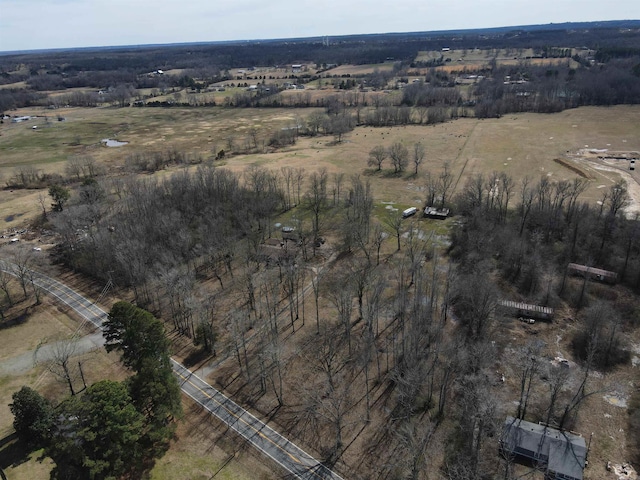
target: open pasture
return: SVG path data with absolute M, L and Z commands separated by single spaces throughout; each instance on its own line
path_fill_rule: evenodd
M 530 114 L 508 115 L 502 118 L 480 120 L 467 118 L 432 126 L 413 126 L 388 128 L 358 127 L 341 144 L 335 145 L 331 137 L 300 138 L 296 145 L 287 150 L 261 155 L 242 155 L 230 158 L 225 162 L 228 169 L 241 170 L 247 165 L 255 163 L 275 169 L 285 166 L 303 166 L 309 170 L 325 167 L 330 172 L 344 172 L 347 176 L 355 174 L 365 175 L 372 182 L 376 200 L 383 201 L 396 200 L 410 204 L 420 198 L 426 172 L 438 174 L 447 161 L 457 178 L 457 190 L 461 189 L 471 175 L 504 171 L 518 182 L 527 175 L 534 181 L 544 175 L 555 181 L 571 179 L 577 176 L 575 172 L 558 164 L 554 159 L 573 155 L 578 149 L 584 147 L 634 150 L 640 148 L 640 107 L 621 106 L 608 109 L 594 108 L 580 108 L 552 115 Z M 391 175 L 388 159 L 381 172 L 376 172 L 367 167 L 368 152 L 376 145 L 390 146 L 394 141 L 400 141 L 410 148 L 419 140 L 426 148 L 426 156 L 417 176 L 412 175 L 413 165 L 409 165 L 405 174 L 398 176 Z M 586 200 L 596 202 L 602 195 L 601 185 L 609 186 L 619 178 L 616 173 L 596 170 L 587 164 L 580 164 L 594 179 L 582 197 Z
M 391 71 L 393 68 L 393 62 L 385 62 L 387 63 L 362 65 L 342 65 L 324 72 L 323 75 L 328 76 L 338 75 L 339 76 L 345 75 L 358 76 L 374 73 L 376 71 Z
M 464 72 L 474 72 L 490 68 L 490 62 L 495 60 L 497 66 L 515 66 L 523 64 L 551 67 L 568 64 L 570 68 L 578 68 L 578 63 L 570 58 L 533 58 L 535 52 L 531 49 L 508 49 L 486 50 L 470 49 L 466 50 L 453 49 L 446 51 L 420 51 L 416 57 L 415 62 L 427 62 L 437 60 L 441 58 L 448 59 L 445 65 L 434 67 L 438 70 L 451 73 Z M 572 48 L 572 55 L 576 52 Z M 427 69 L 421 69 L 426 73 Z
M 571 179 L 578 174 L 553 161 L 557 158 L 570 157 L 581 148 L 624 150 L 640 150 L 640 106 L 619 106 L 608 108 L 584 107 L 550 115 L 528 113 L 507 115 L 498 119 L 464 118 L 439 125 L 373 128 L 362 126 L 347 135 L 342 143 L 336 144 L 331 136 L 301 137 L 295 146 L 255 153 L 229 156 L 222 163 L 228 168 L 239 171 L 252 164 L 278 169 L 284 166 L 303 166 L 309 171 L 325 167 L 330 172 L 365 175 L 371 180 L 377 201 L 395 200 L 413 203 L 421 199 L 425 172 L 438 173 L 447 161 L 457 178 L 458 190 L 472 174 L 504 171 L 519 181 L 524 175 L 536 179 L 543 174 L 554 180 Z M 185 153 L 199 154 L 206 161 L 222 148 L 229 152 L 229 141 L 240 151 L 254 129 L 263 140 L 272 132 L 306 118 L 314 109 L 130 108 L 62 109 L 65 122 L 45 121 L 43 109 L 25 109 L 20 113 L 39 116 L 30 122 L 2 125 L 0 140 L 0 177 L 9 178 L 19 166 L 28 165 L 42 170 L 63 172 L 68 158 L 74 155 L 90 155 L 116 173 L 129 153 L 174 148 Z M 376 145 L 388 146 L 397 141 L 402 142 L 410 149 L 418 140 L 426 147 L 426 156 L 417 176 L 412 175 L 413 165 L 409 165 L 405 174 L 398 176 L 391 174 L 389 160 L 383 165 L 383 172 L 376 172 L 367 167 L 368 152 Z M 37 191 L 0 191 L 0 229 L 4 229 L 38 212 Z M 610 186 L 620 173 L 597 170 L 584 163 L 593 178 L 584 198 L 594 202 L 602 196 L 602 185 Z M 125 147 L 107 148 L 100 143 L 104 137 L 130 142 Z

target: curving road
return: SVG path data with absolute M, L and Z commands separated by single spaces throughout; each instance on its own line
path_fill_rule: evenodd
M 183 392 L 212 414 L 218 418 L 265 455 L 270 458 L 296 478 L 308 480 L 317 480 L 321 479 L 342 480 L 342 478 L 260 420 L 237 404 L 179 363 L 172 359 L 172 367 L 179 380 Z M 101 329 L 108 316 L 103 310 L 66 285 L 46 275 L 33 271 L 32 276 L 34 284 L 53 296 L 59 301 L 69 306 L 86 321 Z M 0 260 L 0 268 L 16 276 L 15 265 Z

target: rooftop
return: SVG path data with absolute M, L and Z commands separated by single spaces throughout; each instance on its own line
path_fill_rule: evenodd
M 542 466 L 546 466 L 547 477 L 553 479 L 582 480 L 587 451 L 585 439 L 579 435 L 518 419 L 508 416 L 505 421 L 500 442 L 502 451 L 514 455 L 516 460 L 524 460 Z

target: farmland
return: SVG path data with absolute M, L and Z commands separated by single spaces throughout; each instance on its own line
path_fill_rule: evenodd
M 143 306 L 163 321 L 171 339 L 173 356 L 347 478 L 517 478 L 522 475 L 542 476 L 498 451 L 499 428 L 507 414 L 578 431 L 591 443 L 585 479 L 609 478 L 604 465 L 638 458 L 637 431 L 630 420 L 638 392 L 640 250 L 636 215 L 640 210 L 640 173 L 629 168 L 640 151 L 640 106 L 607 99 L 615 104 L 603 106 L 586 86 L 596 48 L 495 46 L 483 49 L 442 43 L 436 49 L 416 49 L 409 59 L 363 57 L 360 63 L 309 62 L 283 67 L 249 63 L 208 70 L 177 63 L 161 72 L 144 65 L 129 85 L 40 90 L 34 105 L 15 107 L 0 126 L 0 206 L 1 257 L 25 262 L 60 277 L 107 308 L 121 298 Z M 185 398 L 185 418 L 179 423 L 176 441 L 150 472 L 150 478 L 278 478 L 281 473 Z M 47 299 L 40 305 L 35 286 L 22 289 L 16 279 L 1 306 L 9 322 L 0 331 L 0 367 L 10 365 L 39 344 L 75 331 L 80 323 Z M 32 386 L 54 400 L 63 398 L 66 389 L 41 367 L 30 368 L 19 374 L 2 374 L 1 434 L 11 433 L 10 396 L 23 385 Z M 77 357 L 93 367 L 88 382 L 129 375 L 113 355 L 97 349 Z M 553 321 L 520 321 L 500 309 L 498 300 L 507 298 L 554 309 Z M 24 65 L 14 65 L 4 90 L 67 81 L 67 76 L 42 71 L 27 81 Z M 618 282 L 612 286 L 567 274 L 568 261 L 610 270 Z M 402 209 L 431 205 L 451 208 L 452 218 L 440 221 L 415 216 L 401 220 Z M 33 454 L 8 471 L 19 479 L 49 471 L 52 465 Z M 70 198 L 56 209 L 49 197 L 52 184 L 67 190 Z M 630 60 L 620 60 L 616 67 L 598 69 L 628 80 Z M 0 450 L 1 468 L 9 465 L 19 453 L 13 447 Z M 379 170 L 371 160 L 376 146 L 385 154 Z M 108 148 L 104 138 L 127 143 Z M 75 100 L 95 102 L 92 106 L 71 105 Z
M 323 167 L 350 175 L 368 173 L 379 201 L 417 202 L 422 200 L 417 193 L 423 185 L 419 178 L 389 178 L 370 172 L 367 166 L 368 151 L 376 145 L 388 146 L 397 141 L 410 145 L 418 141 L 426 145 L 427 155 L 422 171 L 440 171 L 444 162 L 449 162 L 460 179 L 458 183 L 461 187 L 469 177 L 477 173 L 505 172 L 515 176 L 550 176 L 554 179 L 574 178 L 574 173 L 554 162 L 556 158 L 571 157 L 586 145 L 594 149 L 638 150 L 640 109 L 631 105 L 612 108 L 580 108 L 553 115 L 523 114 L 506 116 L 499 119 L 461 119 L 441 125 L 388 128 L 357 127 L 344 142 L 335 145 L 332 137 L 302 138 L 294 146 L 271 152 L 235 155 L 223 161 L 225 167 L 239 172 L 248 165 L 262 165 L 277 169 L 283 166 L 302 167 L 312 170 Z M 211 158 L 233 136 L 239 144 L 247 139 L 250 130 L 256 130 L 261 137 L 275 129 L 283 128 L 308 115 L 313 109 L 249 110 L 201 109 L 154 110 L 102 108 L 98 109 L 68 109 L 60 112 L 65 118 L 65 122 L 46 121 L 47 110 L 26 108 L 19 113 L 36 117 L 29 123 L 3 125 L 0 146 L 3 179 L 11 178 L 21 166 L 31 166 L 44 171 L 64 174 L 67 158 L 88 155 L 112 171 L 124 171 L 125 157 L 135 151 L 175 149 L 205 159 Z M 2 212 L 0 224 L 7 228 L 20 223 L 26 215 L 31 217 L 39 211 L 38 195 L 35 191 L 1 190 Z M 599 200 L 601 185 L 611 183 L 613 176 L 582 163 L 595 175 L 585 196 L 594 202 Z M 106 137 L 130 142 L 125 147 L 107 148 L 101 142 Z M 32 125 L 39 125 L 39 130 L 32 131 Z M 628 179 L 628 172 L 619 172 Z

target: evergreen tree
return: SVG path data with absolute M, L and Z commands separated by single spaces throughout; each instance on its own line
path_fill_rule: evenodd
M 70 197 L 70 190 L 60 185 L 51 185 L 49 188 L 49 194 L 53 200 L 52 207 L 53 211 L 62 211 L 65 204 Z
M 24 385 L 19 391 L 15 392 L 12 396 L 13 402 L 9 406 L 14 418 L 13 426 L 20 440 L 24 441 L 27 445 L 40 446 L 48 440 L 53 423 L 53 408 L 49 401 L 43 397 L 36 391 Z
M 180 387 L 172 370 L 169 349 L 169 342 L 166 337 L 163 324 L 149 312 L 123 301 L 114 304 L 105 323 L 104 333 L 107 351 L 118 350 L 121 354 L 121 359 L 126 366 L 136 372 L 127 382 L 132 400 L 138 411 L 145 416 L 145 432 L 141 441 L 157 455 L 163 453 L 175 431 L 174 419 L 182 415 Z
M 120 477 L 140 470 L 145 453 L 139 443 L 144 431 L 144 416 L 137 411 L 124 384 L 108 380 L 103 380 L 89 387 L 84 394 L 70 397 L 60 405 L 57 411 L 56 428 L 46 453 L 56 462 L 53 478 L 103 479 Z

